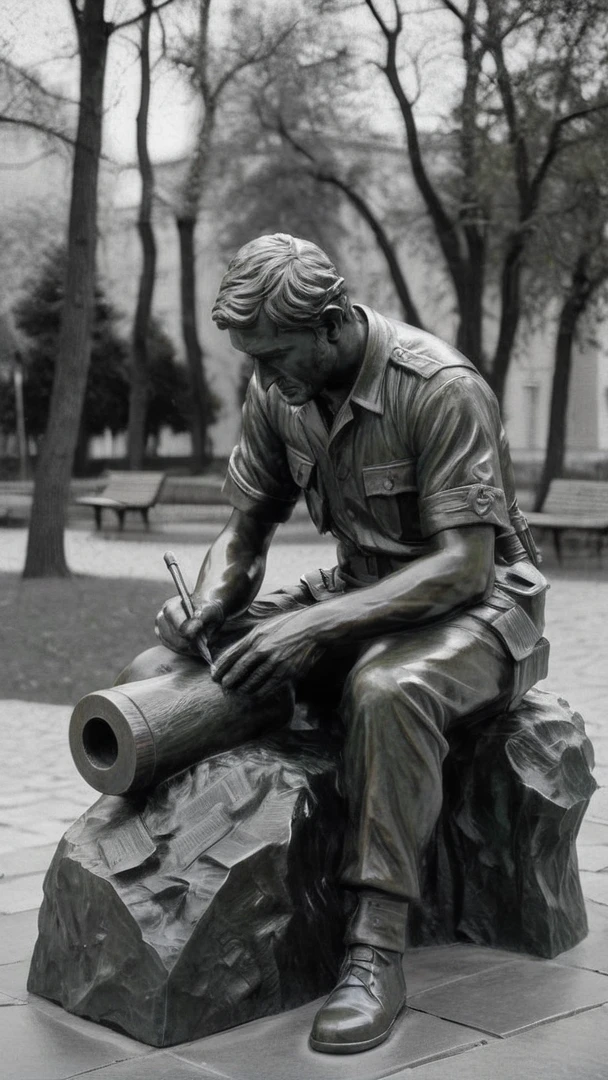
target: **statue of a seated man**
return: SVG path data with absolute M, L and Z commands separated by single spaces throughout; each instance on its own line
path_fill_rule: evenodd
M 310 1045 L 321 1052 L 350 1053 L 377 1045 L 389 1034 L 406 1001 L 402 963 L 408 902 L 420 896 L 418 861 L 431 835 L 442 803 L 442 768 L 449 725 L 512 708 L 546 671 L 548 647 L 542 635 L 545 582 L 537 569 L 534 546 L 516 501 L 509 451 L 493 393 L 468 359 L 434 336 L 350 302 L 344 283 L 325 253 L 310 242 L 281 234 L 259 237 L 239 250 L 224 276 L 212 314 L 219 328 L 228 330 L 233 347 L 253 358 L 255 371 L 248 388 L 240 440 L 231 457 L 225 489 L 234 509 L 229 522 L 206 554 L 193 595 L 194 617 L 186 621 L 178 596 L 165 603 L 155 628 L 162 645 L 133 662 L 130 679 L 173 670 L 208 644 L 215 659 L 210 675 L 225 692 L 274 697 L 289 682 L 300 692 L 314 686 L 338 705 L 344 732 L 343 773 L 349 812 L 340 883 L 357 894 L 357 906 L 347 930 L 345 958 L 337 986 L 315 1017 Z M 315 527 L 336 537 L 338 566 L 306 576 L 292 589 L 254 603 L 264 576 L 266 554 L 278 523 L 287 521 L 302 490 Z M 252 736 L 245 717 L 234 730 L 234 743 Z

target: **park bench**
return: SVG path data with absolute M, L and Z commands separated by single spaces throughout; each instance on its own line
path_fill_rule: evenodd
M 533 529 L 548 530 L 552 532 L 558 563 L 562 558 L 561 533 L 567 530 L 575 530 L 581 533 L 590 533 L 595 535 L 597 552 L 601 559 L 603 539 L 608 531 L 608 481 L 568 479 L 561 478 L 552 480 L 541 512 L 525 512 L 528 523 Z
M 129 510 L 136 510 L 141 513 L 145 526 L 149 527 L 148 510 L 156 504 L 165 478 L 165 472 L 131 471 L 109 471 L 107 478 L 107 483 L 101 494 L 84 496 L 75 499 L 75 504 L 90 507 L 94 510 L 96 529 L 100 530 L 103 509 L 111 509 L 117 514 L 120 530 L 124 527 L 125 513 Z

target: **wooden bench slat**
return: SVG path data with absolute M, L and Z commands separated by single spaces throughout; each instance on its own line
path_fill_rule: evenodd
M 530 525 L 536 528 L 547 528 L 553 530 L 558 560 L 561 560 L 560 535 L 561 531 L 571 529 L 597 533 L 598 549 L 601 555 L 602 536 L 608 531 L 608 481 L 603 481 L 556 478 L 551 482 L 541 512 L 529 512 L 525 515 Z
M 110 471 L 103 492 L 97 495 L 83 496 L 75 500 L 79 505 L 90 506 L 95 512 L 95 518 L 97 529 L 101 524 L 101 512 L 103 508 L 113 509 L 118 514 L 120 527 L 122 527 L 126 510 L 140 510 L 147 525 L 147 512 L 157 502 L 166 474 L 162 472 L 142 472 Z

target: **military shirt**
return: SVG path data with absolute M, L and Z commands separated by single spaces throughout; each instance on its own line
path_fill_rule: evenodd
M 432 335 L 357 304 L 369 327 L 363 362 L 350 393 L 329 427 L 315 401 L 292 407 L 281 396 L 275 383 L 265 391 L 255 372 L 247 389 L 240 440 L 232 454 L 224 487 L 234 507 L 269 521 L 285 522 L 302 492 L 318 532 L 331 532 L 338 542 L 338 562 L 346 569 L 367 557 L 371 576 L 379 576 L 431 551 L 431 537 L 441 530 L 484 522 L 494 526 L 497 536 L 514 534 L 512 519 L 518 514 L 509 451 L 494 394 L 471 362 L 452 347 Z M 374 574 L 373 561 L 379 557 L 384 571 Z

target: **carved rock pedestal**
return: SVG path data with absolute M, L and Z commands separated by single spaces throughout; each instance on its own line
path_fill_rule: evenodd
M 28 989 L 63 1004 L 67 1010 L 119 1028 L 156 1047 L 189 1040 L 300 1004 L 324 993 L 332 984 L 342 952 L 343 897 L 335 885 L 345 816 L 338 790 L 338 756 L 330 735 L 295 730 L 220 754 L 162 783 L 150 796 L 103 797 L 64 835 L 48 874 Z M 552 695 L 532 691 L 515 713 L 454 731 L 445 770 L 445 803 L 427 858 L 424 905 L 411 909 L 410 943 L 467 940 L 551 957 L 584 938 L 587 927 L 575 852 L 576 835 L 595 785 L 591 775 L 592 753 L 581 719 Z
M 343 929 L 342 897 L 335 884 L 340 852 L 343 806 L 337 792 L 338 756 L 330 740 L 309 732 L 287 732 L 215 756 L 160 784 L 150 796 L 103 796 L 66 832 L 48 871 L 28 989 L 58 1002 L 72 1012 L 119 1028 L 137 1039 L 156 1046 L 171 1045 L 303 1004 L 332 987 L 341 958 Z
M 567 702 L 548 693 L 532 689 L 515 712 L 450 732 L 450 751 L 444 766 L 444 807 L 425 861 L 424 905 L 410 912 L 410 940 L 412 944 L 450 943 L 461 940 L 534 954 L 549 959 L 574 946 L 586 936 L 588 927 L 578 871 L 576 837 L 596 784 L 591 774 L 595 758 L 580 715 L 571 711 Z

